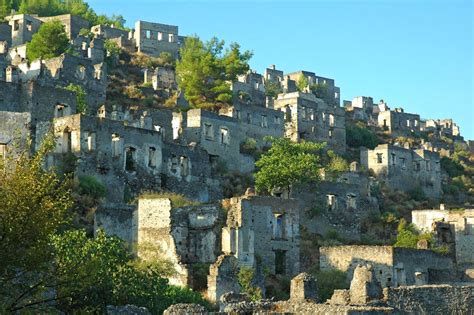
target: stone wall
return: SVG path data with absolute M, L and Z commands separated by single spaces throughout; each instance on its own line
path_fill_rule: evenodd
M 378 281 L 381 283 L 382 287 L 394 287 L 405 285 L 423 284 L 442 281 L 451 281 L 455 280 L 453 260 L 449 257 L 437 254 L 429 250 L 421 250 L 405 248 L 398 248 L 390 246 L 367 246 L 363 245 L 359 246 L 346 246 L 320 247 L 320 270 L 338 269 L 347 273 L 347 280 L 352 279 L 354 270 L 359 264 L 363 265 L 370 264 L 374 270 Z
M 162 151 L 163 146 L 160 132 L 126 126 L 122 122 L 88 116 L 83 116 L 78 114 L 55 119 L 54 128 L 57 139 L 56 153 L 55 157 L 59 164 L 61 159 L 64 155 L 73 154 L 79 159 L 76 168 L 76 175 L 93 175 L 107 187 L 115 187 L 108 190 L 107 201 L 120 203 L 137 195 L 144 190 L 159 191 L 161 187 Z
M 431 198 L 439 198 L 441 191 L 441 179 L 440 158 L 438 153 L 425 150 L 412 150 L 387 144 L 378 145 L 374 150 L 369 150 L 365 148 L 361 148 L 361 164 L 364 168 L 373 170 L 379 179 L 383 180 L 393 189 L 398 189 L 404 191 L 409 191 L 419 187 L 423 189 L 424 193 Z
M 170 278 L 171 283 L 193 287 L 192 264 L 199 263 L 214 263 L 220 251 L 220 231 L 222 227 L 220 219 L 221 213 L 219 207 L 212 205 L 205 205 L 187 206 L 179 208 L 173 207 L 170 199 L 150 196 L 144 196 L 139 199 L 138 208 L 138 255 L 145 259 L 158 255 L 162 259 L 172 262 L 178 274 Z
M 344 152 L 346 140 L 345 127 L 345 116 L 344 109 L 339 107 L 328 106 L 323 100 L 316 98 L 313 94 L 299 92 L 289 93 L 280 94 L 274 102 L 274 108 L 285 112 L 285 137 L 292 139 L 293 141 L 306 140 L 316 142 L 327 142 L 329 148 L 338 152 Z
M 345 246 L 323 247 L 320 248 L 320 266 L 321 270 L 339 269 L 340 270 L 347 273 L 347 280 L 349 281 L 353 278 L 353 273 L 358 264 L 364 265 L 369 263 L 375 271 L 376 276 L 383 288 L 393 283 L 394 276 L 393 273 L 393 263 L 394 249 L 390 246 L 368 246 L 362 245 L 360 246 Z
M 293 276 L 299 273 L 299 256 L 300 248 L 299 243 L 300 239 L 299 232 L 299 204 L 294 200 L 273 197 L 247 196 L 233 198 L 223 201 L 223 207 L 228 210 L 227 224 L 223 231 L 223 241 L 222 248 L 225 253 L 232 253 L 237 257 L 241 265 L 255 267 L 258 258 L 262 266 L 272 274 L 284 274 Z
M 155 56 L 159 56 L 163 52 L 168 52 L 175 56 L 177 55 L 179 47 L 178 34 L 178 26 L 169 25 L 142 21 L 137 21 L 135 24 L 134 38 L 139 52 Z
M 418 114 L 414 114 L 404 113 L 402 109 L 398 109 L 394 111 L 391 110 L 383 111 L 378 114 L 378 126 L 388 131 L 393 137 L 400 136 L 409 136 L 413 132 L 420 132 L 420 117 Z
M 232 255 L 220 255 L 215 263 L 210 266 L 207 284 L 208 284 L 207 293 L 207 297 L 213 302 L 218 302 L 223 294 L 230 292 L 236 293 L 240 292 L 240 288 L 237 277 L 239 268 L 237 259 Z
M 474 210 L 469 209 L 462 211 L 434 210 L 418 210 L 412 211 L 412 223 L 420 230 L 428 232 L 435 232 L 440 243 L 446 245 L 454 241 L 456 262 L 459 264 L 474 264 Z M 446 233 L 436 229 L 436 224 L 437 222 L 446 224 Z M 455 238 L 452 240 L 447 238 Z M 447 232 L 451 235 L 446 235 Z
M 96 234 L 99 229 L 103 229 L 108 235 L 114 235 L 125 241 L 128 245 L 129 250 L 136 253 L 136 247 L 138 236 L 138 220 L 136 208 L 137 207 L 123 204 L 110 204 L 101 205 L 94 214 L 94 231 Z
M 421 314 L 471 314 L 474 307 L 474 286 L 454 285 L 426 285 L 424 286 L 414 286 L 394 288 L 388 288 L 384 289 L 385 300 L 388 305 L 404 313 Z

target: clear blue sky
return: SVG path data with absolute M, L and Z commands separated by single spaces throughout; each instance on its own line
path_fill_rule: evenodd
M 196 34 L 205 40 L 215 36 L 230 42 L 238 42 L 243 48 L 254 51 L 251 67 L 261 73 L 271 64 L 276 64 L 277 68 L 289 72 L 302 69 L 315 72 L 319 75 L 333 78 L 341 89 L 342 99 L 350 100 L 357 95 L 372 96 L 375 102 L 383 98 L 391 108 L 402 106 L 407 112 L 420 114 L 422 118 L 453 118 L 461 127 L 461 132 L 466 139 L 474 139 L 474 89 L 473 85 L 474 65 L 473 59 L 474 47 L 473 31 L 474 25 L 474 6 L 472 0 L 426 0 L 304 1 L 224 1 L 205 1 L 113 0 L 89 0 L 89 4 L 99 13 L 123 15 L 127 21 L 127 26 L 132 27 L 137 19 L 179 26 L 180 35 Z

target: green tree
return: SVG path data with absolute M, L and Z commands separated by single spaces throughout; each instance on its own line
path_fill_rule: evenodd
M 267 96 L 272 96 L 270 97 L 276 98 L 278 95 L 279 94 L 283 92 L 283 90 L 279 82 L 274 80 L 270 80 L 266 82 L 265 83 L 265 92 Z
M 241 288 L 242 293 L 247 294 L 252 301 L 258 301 L 262 299 L 262 293 L 261 288 L 255 285 L 255 269 L 248 267 L 241 267 L 238 274 L 238 281 Z
M 74 84 L 70 83 L 65 89 L 75 93 L 76 97 L 76 104 L 77 102 L 76 112 L 85 115 L 88 113 L 88 106 L 86 102 L 86 97 L 87 95 L 84 89 L 79 85 Z
M 17 152 L 10 151 L 5 161 L 0 159 L 0 220 L 0 305 L 7 305 L 8 309 L 13 309 L 33 296 L 44 284 L 36 279 L 49 269 L 49 264 L 52 251 L 49 242 L 50 236 L 58 231 L 68 220 L 67 214 L 72 205 L 72 198 L 69 190 L 70 182 L 66 180 L 61 180 L 53 170 L 47 170 L 43 169 L 45 156 L 54 148 L 54 137 L 50 133 L 45 139 L 37 152 L 31 156 L 29 152 L 30 147 L 28 142 L 25 147 L 16 148 Z
M 348 146 L 354 148 L 358 148 L 362 146 L 366 147 L 370 149 L 374 149 L 379 143 L 377 136 L 370 130 L 362 124 L 358 124 L 353 125 L 349 124 L 346 127 L 346 141 Z
M 235 81 L 238 75 L 245 73 L 249 69 L 248 62 L 252 55 L 250 51 L 241 52 L 238 44 L 232 43 L 228 49 L 224 52 L 224 42 L 214 38 L 204 44 L 198 37 L 187 37 L 184 47 L 180 51 L 181 58 L 176 64 L 176 71 L 179 88 L 184 91 L 186 100 L 188 101 L 191 107 L 202 108 L 216 109 L 220 107 L 224 104 L 228 104 L 232 99 L 229 81 Z
M 300 74 L 300 75 L 296 83 L 296 84 L 298 91 L 303 92 L 308 86 L 308 81 L 306 77 L 304 74 Z
M 55 20 L 42 24 L 37 33 L 33 35 L 31 42 L 27 43 L 27 60 L 32 61 L 38 59 L 48 59 L 56 57 L 66 52 L 69 47 L 69 41 L 63 25 L 59 21 Z
M 432 243 L 432 234 L 428 233 L 419 233 L 413 224 L 408 224 L 405 219 L 401 218 L 397 230 L 398 234 L 397 235 L 397 240 L 394 246 L 396 247 L 417 248 L 418 241 L 422 240 L 426 240 Z
M 258 191 L 269 191 L 279 188 L 284 188 L 290 191 L 293 184 L 305 182 L 317 181 L 319 178 L 319 171 L 322 166 L 320 157 L 325 144 L 307 142 L 295 143 L 286 138 L 267 138 L 266 140 L 272 143 L 271 147 L 267 153 L 263 154 L 256 164 L 259 169 L 255 175 L 255 184 Z

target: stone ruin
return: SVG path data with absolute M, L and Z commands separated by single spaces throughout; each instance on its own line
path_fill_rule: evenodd
M 311 275 L 307 273 L 301 273 L 295 277 L 291 280 L 290 293 L 290 299 L 293 301 L 311 301 L 315 302 L 319 301 L 319 298 L 317 284 L 317 280 Z

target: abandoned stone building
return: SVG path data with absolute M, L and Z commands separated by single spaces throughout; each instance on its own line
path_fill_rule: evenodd
M 378 114 L 377 118 L 378 126 L 380 127 L 394 137 L 401 136 L 407 136 L 411 135 L 420 131 L 420 116 L 416 114 L 405 113 L 403 108 L 397 108 L 394 110 L 381 110 Z
M 339 152 L 344 152 L 346 140 L 344 108 L 329 106 L 322 100 L 310 93 L 294 92 L 290 93 L 279 94 L 277 99 L 274 100 L 274 108 L 284 111 L 285 137 L 289 138 L 294 141 L 304 140 L 318 142 L 327 142 L 329 148 Z
M 335 106 L 339 107 L 340 103 L 340 88 L 335 85 L 335 80 L 329 78 L 318 76 L 315 73 L 301 70 L 294 72 L 285 74 L 286 78 L 295 82 L 297 82 L 300 77 L 304 76 L 308 82 L 309 89 L 312 89 L 312 86 L 323 86 L 325 90 L 324 94 L 326 94 L 324 98 L 327 103 L 331 106 Z
M 37 16 L 26 14 L 18 14 L 16 15 L 8 16 L 4 19 L 9 23 L 11 30 L 11 46 L 16 46 L 25 44 L 27 42 L 31 41 L 33 34 L 37 32 L 42 22 Z
M 467 279 L 474 279 L 474 210 L 470 209 L 452 210 L 435 209 L 431 210 L 416 210 L 412 211 L 412 223 L 421 231 L 434 233 L 437 242 L 440 245 L 448 246 L 452 255 L 462 271 Z
M 233 254 L 238 260 L 241 265 L 253 267 L 261 261 L 262 266 L 266 266 L 271 274 L 283 274 L 293 276 L 299 272 L 299 205 L 294 199 L 283 199 L 274 197 L 245 195 L 241 197 L 236 197 L 223 201 L 223 206 L 227 211 L 227 225 L 223 228 L 222 243 L 222 252 L 229 254 Z
M 410 285 L 422 285 L 430 283 L 443 283 L 447 281 L 453 281 L 456 276 L 454 270 L 454 262 L 450 257 L 439 254 L 429 250 L 414 249 L 389 246 L 370 246 L 357 245 L 353 246 L 344 246 L 320 247 L 320 266 L 321 270 L 337 269 L 347 273 L 348 280 L 352 279 L 353 273 L 358 264 L 371 264 L 375 271 L 376 277 L 383 287 L 394 287 Z
M 352 101 L 343 101 L 343 105 L 346 112 L 352 120 L 361 121 L 367 122 L 370 125 L 377 125 L 377 120 L 373 118 L 375 117 L 374 110 L 375 108 L 379 108 L 376 106 L 374 107 L 373 97 L 361 96 L 357 96 L 352 99 Z
M 158 56 L 163 52 L 167 52 L 176 57 L 180 46 L 184 41 L 183 37 L 178 36 L 178 26 L 169 25 L 142 21 L 137 21 L 135 24 L 135 28 L 133 32 L 133 37 L 138 51 L 153 56 Z
M 77 114 L 55 119 L 54 124 L 54 130 L 57 138 L 56 159 L 61 159 L 62 155 L 70 153 L 77 157 L 76 176 L 87 175 L 93 175 L 107 187 L 115 187 L 108 192 L 107 200 L 111 202 L 123 202 L 126 187 L 139 194 L 140 189 L 157 190 L 161 188 L 160 175 L 163 161 L 162 154 L 163 141 L 160 132 L 126 126 L 121 122 Z
M 440 136 L 456 137 L 460 137 L 461 135 L 459 126 L 451 119 L 443 119 L 441 120 L 429 119 L 423 122 L 422 131 L 435 132 Z
M 175 90 L 177 89 L 176 76 L 174 69 L 163 67 L 158 67 L 154 69 L 144 69 L 144 84 L 149 84 L 150 82 L 155 90 L 160 89 L 166 89 Z
M 423 149 L 413 150 L 387 144 L 382 144 L 377 146 L 373 151 L 366 148 L 361 148 L 361 166 L 368 170 L 372 170 L 379 179 L 383 181 L 392 188 L 408 192 L 417 188 L 421 188 L 428 197 L 436 199 L 440 197 L 441 189 L 441 177 L 440 158 L 438 153 L 429 151 Z
M 35 81 L 48 86 L 60 86 L 65 87 L 71 84 L 82 86 L 86 92 L 86 101 L 89 106 L 91 111 L 94 112 L 105 102 L 107 82 L 107 69 L 105 63 L 93 64 L 91 59 L 78 57 L 67 54 L 64 54 L 59 57 L 41 61 L 35 61 L 30 64 L 25 62 L 18 65 L 17 67 L 13 66 L 9 66 L 6 71 L 6 82 L 21 83 L 31 81 Z
M 203 264 L 209 264 L 208 289 L 216 302 L 228 287 L 238 283 L 234 269 L 240 266 L 258 267 L 272 274 L 280 274 L 293 276 L 299 273 L 299 206 L 295 200 L 264 196 L 247 195 L 224 200 L 220 203 L 202 204 L 194 204 L 187 206 L 174 206 L 172 200 L 158 195 L 146 194 L 139 198 L 137 207 L 112 203 L 100 208 L 95 215 L 95 229 L 103 228 L 107 233 L 119 236 L 129 244 L 130 249 L 145 259 L 158 256 L 171 262 L 177 272 L 169 278 L 172 283 L 202 289 L 202 279 L 192 272 Z M 225 220 L 223 208 L 227 211 L 227 223 Z
M 377 213 L 379 210 L 379 205 L 377 199 L 371 195 L 371 187 L 374 179 L 370 179 L 355 166 L 349 172 L 344 172 L 335 178 L 328 174 L 323 173 L 317 189 L 313 189 L 307 185 L 299 185 L 292 188 L 291 197 L 303 203 L 306 207 L 300 214 L 301 218 L 300 222 L 311 234 L 322 236 L 331 231 L 335 231 L 344 238 L 359 241 L 362 233 L 361 226 L 364 219 L 370 213 Z
M 265 81 L 263 76 L 255 71 L 249 70 L 249 72 L 243 75 L 238 76 L 237 81 L 231 83 L 231 89 L 235 97 L 237 97 L 242 103 L 255 105 L 258 106 L 265 106 L 266 101 L 265 86 Z

